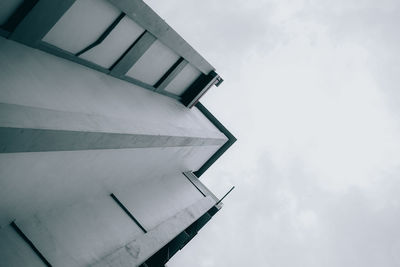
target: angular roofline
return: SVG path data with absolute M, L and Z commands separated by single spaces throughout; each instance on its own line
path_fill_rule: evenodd
M 200 178 L 201 175 L 206 171 L 234 144 L 237 140 L 233 134 L 209 111 L 202 103 L 198 102 L 197 101 L 196 107 L 213 123 L 215 127 L 225 135 L 228 139 L 228 141 L 209 158 L 197 171 L 193 172 L 196 176 Z

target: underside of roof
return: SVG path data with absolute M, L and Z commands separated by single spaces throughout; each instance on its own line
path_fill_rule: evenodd
M 161 18 L 148 6 L 140 0 L 21 0 L 3 0 L 0 6 L 0 35 L 27 45 L 67 59 L 135 84 L 152 91 L 178 100 L 188 107 L 194 106 L 202 95 L 213 85 L 218 85 L 223 81 L 212 66 Z

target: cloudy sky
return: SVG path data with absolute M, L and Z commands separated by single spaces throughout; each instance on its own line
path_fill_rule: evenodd
M 233 185 L 237 187 L 225 201 L 225 206 L 201 231 L 192 241 L 169 262 L 170 267 L 202 266 L 232 266 L 377 267 L 400 266 L 400 90 L 400 51 L 400 1 L 382 0 L 255 0 L 249 1 L 229 0 L 176 0 L 164 1 L 145 1 L 211 63 L 225 80 L 221 87 L 213 88 L 202 101 L 232 132 L 239 140 L 201 179 L 220 197 Z

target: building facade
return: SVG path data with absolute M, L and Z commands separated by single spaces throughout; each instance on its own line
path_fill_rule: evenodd
M 211 65 L 141 0 L 4 0 L 0 4 L 0 195 L 0 266 L 162 266 L 193 237 L 221 207 L 222 203 L 197 179 L 237 140 L 198 100 L 209 89 L 220 84 L 222 79 Z

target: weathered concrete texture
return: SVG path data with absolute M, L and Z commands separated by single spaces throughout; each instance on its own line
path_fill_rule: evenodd
M 216 202 L 210 197 L 206 197 L 186 208 L 172 217 L 165 221 L 149 232 L 128 243 L 124 246 L 104 257 L 92 265 L 90 266 L 99 267 L 125 267 L 136 266 L 142 263 L 156 251 L 160 249 L 186 228 L 188 226 L 195 221 L 210 209 Z
M 190 183 L 182 174 L 174 176 L 166 176 L 156 180 L 152 180 L 148 179 L 136 184 L 134 190 L 134 194 L 132 194 L 132 190 L 128 190 L 122 187 L 115 191 L 121 202 L 125 205 L 128 210 L 134 211 L 134 216 L 143 226 L 147 230 L 155 228 L 158 225 L 183 209 L 188 206 L 203 198 L 203 195 L 199 192 Z M 148 212 L 150 211 L 157 211 L 155 212 Z
M 81 266 L 77 264 L 99 258 L 102 253 L 107 253 L 115 249 L 115 238 L 121 241 L 121 237 L 133 237 L 128 230 L 130 222 L 132 227 L 137 227 L 129 219 L 111 199 L 109 193 L 114 192 L 144 226 L 150 230 L 154 227 L 192 203 L 197 201 L 203 197 L 179 171 L 198 163 L 197 155 L 202 155 L 210 147 L 165 148 L 89 151 L 3 154 L 0 157 L 0 194 L 2 198 L 0 205 L 2 225 L 6 227 L 9 222 L 16 218 L 20 227 L 50 261 L 55 262 L 55 266 Z M 118 227 L 122 232 L 117 231 L 112 227 Z M 216 151 L 209 151 L 210 155 Z M 107 233 L 112 234 L 112 239 Z M 84 255 L 78 253 L 80 250 Z
M 136 198 L 135 211 L 144 215 L 150 226 L 157 222 L 149 218 L 161 214 L 163 218 L 168 217 L 201 195 L 180 172 L 198 168 L 204 163 L 204 158 L 210 157 L 220 146 L 197 147 L 184 147 L 106 150 L 21 153 L 14 153 L 0 154 L 0 194 L 3 198 L 0 202 L 0 227 L 9 224 L 13 219 L 24 220 L 39 212 L 54 209 L 61 209 L 76 202 L 100 195 L 108 195 L 114 192 L 126 206 L 127 204 L 122 191 Z M 155 212 L 147 212 L 149 206 L 154 206 Z M 173 190 L 174 194 L 163 189 Z
M 87 200 L 78 201 L 61 209 L 54 209 L 46 211 L 40 211 L 30 218 L 22 221 L 18 220 L 16 222 L 21 230 L 32 240 L 37 248 L 53 266 L 86 266 L 91 262 L 103 256 L 103 254 L 116 249 L 133 239 L 143 234 L 139 227 L 135 224 L 113 200 L 108 194 L 91 198 Z

